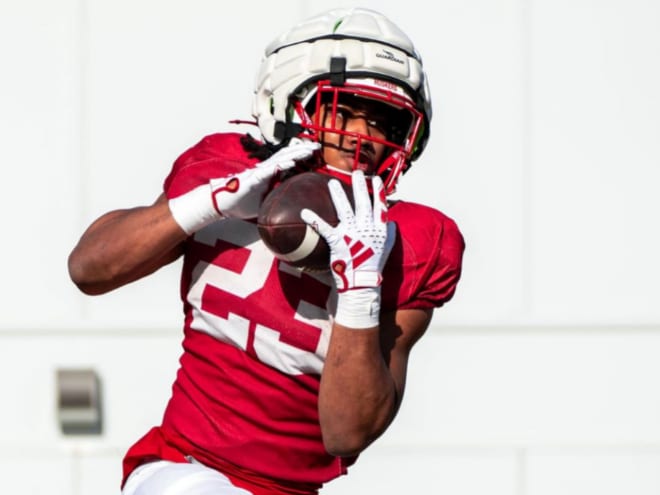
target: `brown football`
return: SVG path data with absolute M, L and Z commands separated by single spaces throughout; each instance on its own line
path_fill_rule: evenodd
M 327 243 L 310 227 L 300 217 L 300 212 L 306 208 L 312 210 L 331 225 L 336 226 L 338 222 L 336 211 L 331 199 L 328 184 L 331 177 L 320 173 L 312 172 L 303 172 L 288 179 L 271 191 L 265 198 L 261 206 L 257 220 L 258 230 L 262 240 L 277 258 L 297 267 L 313 271 L 326 270 L 329 266 L 329 249 Z M 351 187 L 341 181 L 349 200 L 353 203 Z

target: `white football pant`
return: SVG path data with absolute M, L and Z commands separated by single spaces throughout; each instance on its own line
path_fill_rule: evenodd
M 198 463 L 177 463 L 169 461 L 154 461 L 139 466 L 129 476 L 122 491 L 122 495 L 252 495 L 247 490 L 234 486 L 226 476 L 215 470 Z

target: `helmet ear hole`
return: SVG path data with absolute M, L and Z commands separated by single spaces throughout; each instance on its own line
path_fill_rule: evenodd
M 291 138 L 299 136 L 303 131 L 303 127 L 299 124 L 292 123 L 290 122 L 286 123 L 277 121 L 274 125 L 274 129 L 273 134 L 280 143 L 290 140 Z

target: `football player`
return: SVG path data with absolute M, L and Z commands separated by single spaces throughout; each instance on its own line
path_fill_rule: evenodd
M 316 494 L 323 484 L 345 473 L 360 453 L 385 431 L 397 414 L 404 392 L 409 352 L 428 327 L 434 310 L 451 299 L 460 276 L 464 241 L 454 221 L 436 209 L 406 201 L 387 201 L 399 178 L 424 151 L 429 135 L 431 100 L 421 59 L 408 37 L 386 17 L 370 9 L 334 9 L 298 24 L 268 45 L 257 78 L 252 112 L 261 135 L 259 139 L 235 132 L 209 135 L 179 156 L 164 183 L 164 192 L 152 205 L 107 212 L 88 228 L 68 258 L 71 278 L 86 294 L 100 294 L 130 283 L 182 257 L 183 347 L 179 370 L 161 424 L 152 428 L 129 449 L 124 460 L 123 495 Z M 316 170 L 352 184 L 355 201 L 354 209 L 336 180 L 328 183 L 340 222 L 334 228 L 313 212 L 305 209 L 301 215 L 329 244 L 331 261 L 327 273 L 307 273 L 274 258 L 260 239 L 255 222 L 260 203 L 273 185 L 302 170 Z

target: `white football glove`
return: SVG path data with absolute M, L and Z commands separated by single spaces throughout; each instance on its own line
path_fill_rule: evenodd
M 352 175 L 353 192 L 355 207 L 354 211 L 340 183 L 333 178 L 328 184 L 339 222 L 337 226 L 333 227 L 309 209 L 302 209 L 301 218 L 321 235 L 330 247 L 330 267 L 338 293 L 338 300 L 335 321 L 350 328 L 370 328 L 378 325 L 379 321 L 382 271 L 394 243 L 396 235 L 396 225 L 392 222 L 387 222 L 387 207 L 382 180 L 377 175 L 372 179 L 373 193 L 373 209 L 363 171 L 354 171 Z
M 271 179 L 279 172 L 294 167 L 296 162 L 311 157 L 313 153 L 321 147 L 320 143 L 293 138 L 287 146 L 279 150 L 270 157 L 253 168 L 226 177 L 210 179 L 209 182 L 169 201 L 170 210 L 176 222 L 189 235 L 211 223 L 222 218 L 256 218 L 258 211 Z

